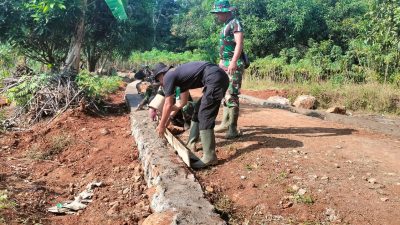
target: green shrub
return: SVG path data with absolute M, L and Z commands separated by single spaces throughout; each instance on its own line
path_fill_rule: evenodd
M 8 199 L 8 192 L 5 190 L 0 190 L 0 210 L 10 208 L 15 206 L 16 204 Z
M 108 94 L 113 93 L 118 90 L 119 87 L 121 83 L 121 78 L 117 76 L 101 76 L 94 74 L 92 74 L 85 70 L 84 70 L 79 73 L 79 74 L 76 79 L 78 85 L 80 89 L 84 90 L 85 95 L 89 97 L 94 99 L 99 100 L 107 96 Z
M 199 51 L 195 52 L 188 51 L 180 53 L 169 52 L 167 51 L 161 51 L 156 49 L 152 49 L 154 50 L 143 52 L 135 52 L 130 56 L 130 61 L 136 69 L 140 69 L 142 65 L 153 65 L 159 62 L 162 62 L 169 65 L 177 65 L 193 61 L 207 61 L 208 55 Z
M 37 75 L 30 77 L 26 76 L 22 78 L 23 82 L 16 86 L 7 90 L 6 95 L 7 98 L 11 101 L 15 103 L 19 106 L 26 106 L 32 98 L 34 93 L 41 87 L 47 84 L 50 80 L 52 75 L 50 74 L 39 74 L 41 75 Z

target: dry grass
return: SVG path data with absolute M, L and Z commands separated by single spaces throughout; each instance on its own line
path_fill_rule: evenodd
M 243 89 L 254 90 L 287 90 L 289 99 L 293 102 L 297 96 L 304 94 L 309 94 L 315 96 L 319 103 L 318 108 L 325 109 L 336 106 L 344 106 L 348 109 L 353 111 L 360 112 L 378 113 L 387 114 L 400 115 L 400 90 L 398 87 L 391 85 L 375 83 L 359 84 L 350 84 L 336 85 L 328 82 L 324 83 L 311 83 L 287 84 L 275 83 L 269 80 L 258 80 L 244 79 L 243 84 Z
M 71 137 L 65 134 L 62 134 L 54 136 L 50 139 L 50 144 L 46 149 L 42 149 L 39 144 L 33 144 L 30 148 L 25 155 L 27 157 L 34 160 L 49 160 L 53 159 L 53 157 L 59 154 L 65 150 L 66 148 L 72 144 L 72 140 Z

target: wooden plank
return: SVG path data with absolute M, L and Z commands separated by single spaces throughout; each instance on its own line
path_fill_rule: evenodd
M 178 154 L 186 165 L 189 167 L 190 167 L 190 162 L 189 149 L 187 149 L 185 145 L 178 139 L 167 129 L 166 128 L 165 136 L 168 141 L 173 147 Z

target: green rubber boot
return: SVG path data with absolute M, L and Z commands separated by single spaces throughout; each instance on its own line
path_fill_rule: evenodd
M 225 106 L 224 105 L 223 112 L 223 117 L 220 125 L 219 125 L 214 128 L 214 132 L 218 133 L 226 131 L 228 127 L 229 117 L 229 108 Z
M 196 144 L 199 138 L 199 123 L 197 122 L 191 121 L 189 137 L 188 141 L 186 145 L 189 150 L 193 152 L 195 152 L 197 151 L 196 146 Z
M 213 128 L 208 130 L 201 130 L 200 133 L 200 137 L 203 147 L 203 157 L 199 160 L 196 162 L 192 164 L 192 168 L 197 169 L 205 168 L 205 167 L 217 164 L 219 162 L 218 161 L 215 150 L 215 137 Z
M 226 134 L 225 138 L 229 139 L 233 139 L 238 137 L 241 136 L 241 132 L 239 131 L 237 127 L 239 114 L 239 108 L 235 107 L 233 107 L 229 109 L 229 124 L 228 131 Z

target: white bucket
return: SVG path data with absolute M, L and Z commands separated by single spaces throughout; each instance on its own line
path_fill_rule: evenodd
M 160 112 L 162 112 L 165 100 L 165 97 L 159 94 L 157 94 L 151 102 L 150 101 L 149 107 L 153 108 L 159 111 Z

